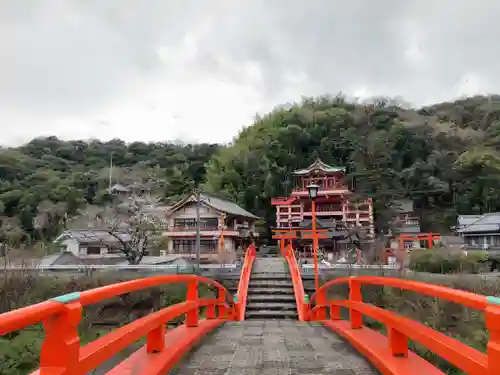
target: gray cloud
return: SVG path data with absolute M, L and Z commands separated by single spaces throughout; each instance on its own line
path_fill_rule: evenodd
M 499 33 L 500 3 L 492 0 L 473 2 L 466 0 L 351 1 L 339 2 L 328 0 L 243 0 L 239 1 L 157 0 L 140 1 L 136 0 L 26 0 L 20 1 L 0 0 L 0 112 L 1 142 L 11 143 L 37 135 L 55 133 L 64 137 L 95 136 L 110 137 L 113 131 L 128 140 L 148 138 L 144 131 L 148 124 L 141 124 L 141 129 L 123 120 L 119 123 L 111 119 L 111 111 L 118 112 L 122 101 L 124 113 L 132 104 L 149 115 L 159 108 L 167 112 L 158 115 L 149 130 L 162 137 L 184 134 L 204 134 L 198 119 L 183 115 L 190 108 L 209 104 L 192 101 L 210 102 L 217 109 L 235 112 L 221 124 L 216 111 L 205 121 L 220 124 L 221 132 L 212 131 L 212 136 L 227 139 L 234 135 L 252 113 L 307 95 L 336 92 L 399 95 L 416 105 L 448 99 L 461 93 L 500 92 L 500 70 L 497 66 L 500 50 L 496 37 Z M 253 93 L 239 98 L 240 108 L 226 108 L 223 95 L 235 96 L 236 88 L 219 97 L 194 98 L 198 88 L 164 98 L 159 94 L 144 98 L 146 94 L 168 89 L 181 91 L 187 84 L 217 81 L 221 84 L 245 87 Z M 160 127 L 162 117 L 176 119 L 175 125 Z M 11 132 L 3 132 L 7 123 Z M 183 113 L 180 120 L 174 113 Z M 209 90 L 217 90 L 213 84 Z

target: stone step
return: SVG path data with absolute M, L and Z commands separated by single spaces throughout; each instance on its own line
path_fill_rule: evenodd
M 249 287 L 279 287 L 284 287 L 289 288 L 289 287 L 293 288 L 293 284 L 291 281 L 287 280 L 266 280 L 262 279 L 260 280 L 250 280 L 249 285 Z
M 253 311 L 247 311 L 244 318 L 249 319 L 290 319 L 297 320 L 298 316 L 296 311 L 285 311 L 265 310 L 257 310 Z
M 250 281 L 255 280 L 291 280 L 290 275 L 287 273 L 282 272 L 282 273 L 255 272 L 252 272 L 252 274 L 250 278 Z
M 249 287 L 248 291 L 248 295 L 258 295 L 263 294 L 261 295 L 268 294 L 266 295 L 273 294 L 277 294 L 294 295 L 294 293 L 293 288 L 271 287 L 259 287 L 257 288 Z
M 296 311 L 296 306 L 295 302 L 290 303 L 268 302 L 250 302 L 252 303 L 248 303 L 246 307 L 246 311 L 259 310 L 266 310 L 291 311 Z
M 249 294 L 247 298 L 247 303 L 254 302 L 268 302 L 266 301 L 275 302 L 291 302 L 295 304 L 295 295 L 293 294 L 282 294 L 284 295 L 276 294 Z

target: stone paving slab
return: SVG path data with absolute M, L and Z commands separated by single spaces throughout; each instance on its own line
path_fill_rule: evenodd
M 286 274 L 287 270 L 287 267 L 285 267 L 285 259 L 281 257 L 277 258 L 263 258 L 257 257 L 253 266 L 252 273 L 277 273 Z
M 316 323 L 280 320 L 251 320 L 238 322 L 229 322 L 203 340 L 200 346 L 187 356 L 181 365 L 170 373 L 178 375 L 289 375 L 307 375 L 319 374 L 332 375 L 375 375 L 379 373 L 347 343 L 340 337 Z

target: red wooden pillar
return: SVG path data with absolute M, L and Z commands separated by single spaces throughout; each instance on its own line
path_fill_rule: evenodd
M 316 200 L 312 199 L 312 221 L 313 243 L 313 252 L 314 272 L 315 292 L 318 292 L 319 288 L 319 277 L 318 256 L 317 254 L 318 250 L 318 245 L 319 243 L 316 231 L 316 210 L 315 205 L 316 207 L 315 201 Z
M 489 341 L 487 346 L 488 364 L 488 375 L 493 375 L 500 374 L 500 298 L 488 297 L 489 300 L 494 302 L 487 307 L 485 311 L 486 324 L 489 334 Z
M 57 369 L 62 373 L 69 374 L 78 372 L 77 366 L 79 362 L 80 340 L 78 330 L 78 326 L 81 320 L 82 312 L 82 307 L 80 302 L 72 302 L 64 306 L 64 311 L 60 314 L 51 317 L 44 321 L 45 335 L 45 339 L 42 345 L 40 361 L 40 373 L 56 373 L 49 370 Z
M 186 299 L 188 301 L 198 301 L 198 279 L 188 281 L 187 286 L 188 287 Z M 186 327 L 193 327 L 198 326 L 198 322 L 199 314 L 198 308 L 197 307 L 186 313 Z
M 362 302 L 361 288 L 361 284 L 358 280 L 352 279 L 354 280 L 349 280 L 349 302 Z M 363 324 L 362 313 L 356 310 L 351 306 L 349 309 L 350 321 L 352 329 L 357 329 L 362 328 Z

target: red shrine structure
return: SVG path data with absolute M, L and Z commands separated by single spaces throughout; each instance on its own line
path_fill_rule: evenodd
M 289 197 L 277 197 L 272 199 L 272 203 L 276 208 L 276 221 L 278 230 L 286 229 L 300 232 L 301 230 L 310 232 L 312 225 L 312 203 L 309 197 L 307 186 L 311 184 L 320 185 L 316 200 L 316 227 L 323 232 L 319 245 L 320 251 L 327 254 L 330 259 L 338 258 L 347 248 L 348 241 L 347 234 L 349 229 L 357 227 L 366 234 L 365 241 L 369 242 L 373 241 L 374 231 L 373 207 L 371 198 L 356 200 L 352 197 L 352 193 L 344 183 L 343 179 L 346 168 L 328 165 L 318 158 L 314 163 L 304 169 L 293 171 L 293 188 Z M 295 248 L 306 257 L 312 253 L 311 240 L 302 240 L 299 233 Z

